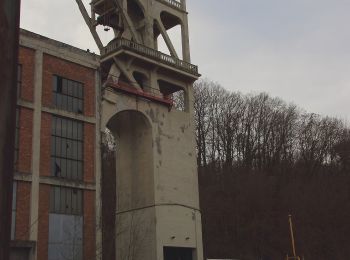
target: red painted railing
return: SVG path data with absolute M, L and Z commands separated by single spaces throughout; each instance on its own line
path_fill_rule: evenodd
M 106 81 L 105 85 L 106 87 L 110 87 L 116 91 L 122 92 L 127 94 L 132 95 L 153 101 L 159 103 L 163 104 L 170 107 L 173 106 L 173 101 L 171 97 L 163 94 L 157 89 L 149 87 L 146 87 L 145 90 L 139 89 L 127 83 L 121 81 L 117 81 L 110 78 Z

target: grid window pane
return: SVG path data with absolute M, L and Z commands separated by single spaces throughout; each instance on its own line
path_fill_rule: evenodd
M 52 135 L 51 139 L 52 144 L 51 155 L 51 175 L 57 177 L 70 179 L 77 180 L 83 180 L 83 123 L 78 121 L 73 120 L 59 117 L 55 117 L 52 121 Z
M 62 187 L 60 186 L 53 186 L 51 187 L 50 196 L 50 213 L 62 214 L 77 215 L 81 215 L 83 214 L 82 209 L 82 202 L 83 204 L 82 197 L 83 191 L 79 189 Z
M 66 79 L 56 75 L 53 75 L 53 91 L 54 99 L 53 97 L 55 107 L 59 109 L 65 110 L 71 112 L 83 114 L 83 98 L 84 94 L 83 91 L 83 84 L 72 80 Z

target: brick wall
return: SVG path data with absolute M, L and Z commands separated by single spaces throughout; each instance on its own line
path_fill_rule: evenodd
M 16 167 L 17 171 L 24 173 L 30 173 L 31 171 L 32 150 L 33 120 L 33 110 L 21 107 L 19 110 L 19 156 Z
M 31 49 L 23 47 L 19 47 L 19 62 L 22 66 L 22 85 L 20 91 L 20 98 L 26 101 L 33 102 L 34 92 L 34 67 L 35 55 L 35 51 Z
M 43 78 L 43 96 L 42 98 L 43 106 L 52 107 L 52 93 L 53 75 L 57 75 L 69 79 L 80 82 L 84 84 L 84 116 L 95 116 L 95 70 L 64 60 L 46 54 L 44 55 L 43 68 L 44 73 Z
M 16 218 L 15 235 L 15 239 L 20 240 L 27 240 L 29 239 L 29 235 L 30 229 L 29 231 L 30 224 L 29 226 L 30 218 L 29 220 L 30 212 L 30 200 L 31 188 L 31 184 L 26 182 L 17 181 L 17 185 Z

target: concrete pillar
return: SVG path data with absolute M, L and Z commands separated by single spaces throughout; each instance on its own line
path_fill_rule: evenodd
M 187 14 L 183 16 L 183 17 L 181 25 L 182 41 L 183 60 L 190 63 L 191 61 L 190 53 L 189 34 L 188 23 L 188 19 Z
M 96 202 L 95 200 L 96 228 L 96 260 L 101 260 L 102 258 L 102 205 L 101 182 L 101 174 L 102 170 L 101 159 L 101 142 L 100 119 L 100 113 L 101 95 L 100 97 L 101 89 L 101 84 L 98 70 L 95 73 L 95 78 L 96 106 L 95 104 L 96 109 L 95 111 L 96 117 L 95 134 L 96 132 L 95 139 L 95 188 L 96 186 L 95 194 Z
M 155 48 L 154 43 L 154 39 L 153 24 L 153 20 L 146 17 L 145 20 L 145 27 L 143 39 L 144 39 L 144 43 L 147 47 L 151 48 Z
M 41 116 L 42 96 L 42 92 L 43 58 L 43 52 L 39 50 L 36 50 L 35 57 L 35 64 L 34 87 L 34 103 L 33 124 L 32 159 L 32 176 L 31 195 L 30 218 L 30 234 L 29 239 L 33 241 L 38 241 L 38 233 L 39 211 L 39 203 L 40 161 L 40 156 Z M 35 250 L 33 259 L 36 259 L 37 252 L 36 248 Z

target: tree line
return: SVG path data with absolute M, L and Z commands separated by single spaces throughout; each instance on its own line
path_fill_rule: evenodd
M 349 258 L 350 250 L 348 246 L 350 234 L 350 132 L 345 123 L 339 119 L 306 112 L 293 104 L 289 104 L 278 98 L 274 98 L 265 93 L 243 95 L 238 92 L 229 92 L 218 84 L 207 80 L 201 80 L 194 84 L 197 157 L 199 169 L 200 200 L 202 213 L 204 252 L 207 258 L 230 258 L 244 260 L 278 260 L 285 259 L 286 254 L 291 253 L 288 220 L 288 213 L 294 216 L 297 252 L 306 259 L 341 260 Z
M 237 167 L 252 170 L 275 172 L 282 172 L 291 165 L 300 164 L 308 166 L 311 173 L 326 165 L 341 167 L 348 167 L 348 160 L 342 149 L 350 141 L 350 133 L 343 121 L 336 118 L 322 116 L 312 113 L 307 113 L 293 104 L 289 104 L 278 98 L 273 98 L 265 93 L 244 95 L 238 92 L 230 92 L 214 82 L 202 80 L 194 84 L 196 134 L 197 150 L 197 161 L 199 166 L 212 166 L 219 169 Z

